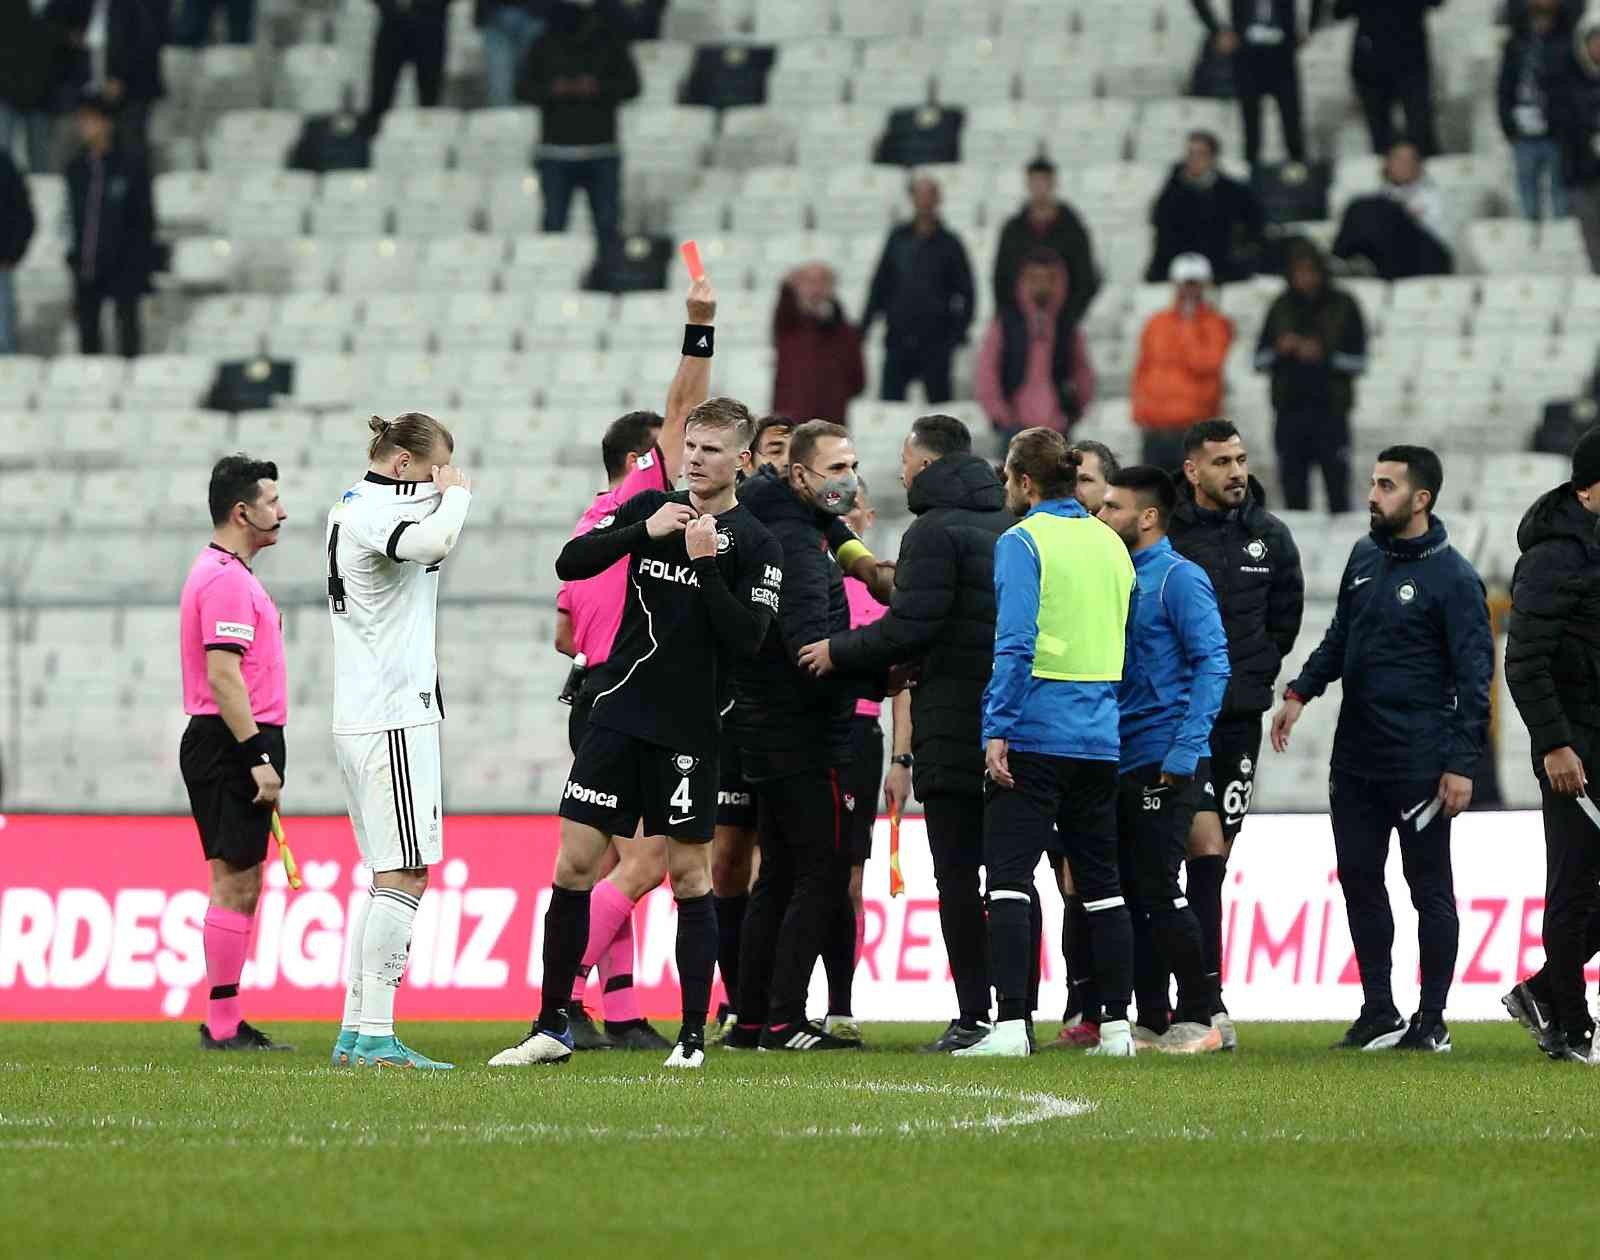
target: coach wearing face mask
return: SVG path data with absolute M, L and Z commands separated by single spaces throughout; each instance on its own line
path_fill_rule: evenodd
M 786 475 L 768 468 L 744 482 L 739 499 L 779 541 L 783 555 L 783 594 L 778 619 L 757 657 L 737 673 L 727 730 L 742 752 L 744 779 L 755 787 L 760 868 L 744 921 L 739 967 L 738 1024 L 724 1041 L 734 1047 L 805 1051 L 855 1047 L 805 1020 L 805 997 L 831 915 L 848 890 L 851 854 L 844 843 L 846 796 L 840 785 L 840 769 L 853 758 L 851 722 L 860 687 L 837 679 L 816 680 L 798 663 L 802 647 L 849 629 L 849 613 L 842 574 L 827 550 L 826 525 L 852 510 L 857 493 L 856 456 L 846 428 L 815 419 L 793 431 Z

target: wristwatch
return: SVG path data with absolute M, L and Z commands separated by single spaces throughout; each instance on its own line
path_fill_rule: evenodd
M 894 755 L 891 759 L 891 764 L 909 769 L 914 765 L 914 759 L 911 753 Z
M 1302 705 L 1307 703 L 1306 699 L 1294 690 L 1292 685 L 1285 687 L 1282 698 L 1286 701 L 1293 701 Z

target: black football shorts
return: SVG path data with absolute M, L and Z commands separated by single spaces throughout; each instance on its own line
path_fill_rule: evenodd
M 590 721 L 587 725 L 558 809 L 561 817 L 595 828 L 612 836 L 633 836 L 641 820 L 647 836 L 664 836 L 682 841 L 710 842 L 717 818 L 718 759 L 676 752 Z
M 1212 731 L 1210 760 L 1212 792 L 1198 805 L 1198 811 L 1219 814 L 1225 839 L 1230 843 L 1237 839 L 1251 807 L 1256 768 L 1260 755 L 1262 736 L 1262 720 L 1258 715 L 1216 723 Z
M 758 802 L 757 787 L 744 780 L 742 752 L 733 738 L 724 732 L 721 748 L 716 826 L 749 830 L 755 830 L 758 818 Z

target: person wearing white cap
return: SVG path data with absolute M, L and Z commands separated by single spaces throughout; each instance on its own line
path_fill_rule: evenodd
M 1182 469 L 1184 434 L 1191 425 L 1220 415 L 1224 382 L 1224 365 L 1233 337 L 1233 324 L 1207 300 L 1213 269 L 1204 255 L 1184 252 L 1174 259 L 1168 275 L 1175 287 L 1174 304 L 1152 316 L 1142 332 L 1132 388 L 1133 421 L 1144 431 L 1142 462 L 1170 470 Z

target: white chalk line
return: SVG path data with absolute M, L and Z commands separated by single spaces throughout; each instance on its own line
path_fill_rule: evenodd
M 155 1117 L 110 1115 L 81 1118 L 0 1114 L 0 1134 L 29 1130 L 29 1136 L 0 1137 L 0 1150 L 47 1150 L 128 1145 L 130 1136 L 157 1135 L 191 1146 L 300 1148 L 315 1149 L 398 1146 L 524 1145 L 562 1140 L 678 1141 L 714 1138 L 729 1131 L 728 1123 L 664 1124 L 641 1127 L 501 1121 L 370 1125 L 362 1121 L 333 1121 L 317 1126 L 289 1125 L 262 1132 L 239 1131 L 221 1122 L 179 1121 Z M 693 1089 L 721 1093 L 724 1088 L 928 1098 L 981 1104 L 978 1114 L 909 1119 L 891 1122 L 737 1127 L 740 1133 L 774 1139 L 869 1138 L 977 1132 L 996 1133 L 1089 1115 L 1096 1104 L 1047 1092 L 975 1086 L 858 1080 L 799 1080 L 786 1076 L 770 1077 L 582 1076 L 574 1084 L 614 1087 L 647 1086 L 662 1090 Z M 499 1073 L 484 1080 L 513 1080 L 527 1073 Z M 146 1075 L 144 1068 L 120 1069 Z

